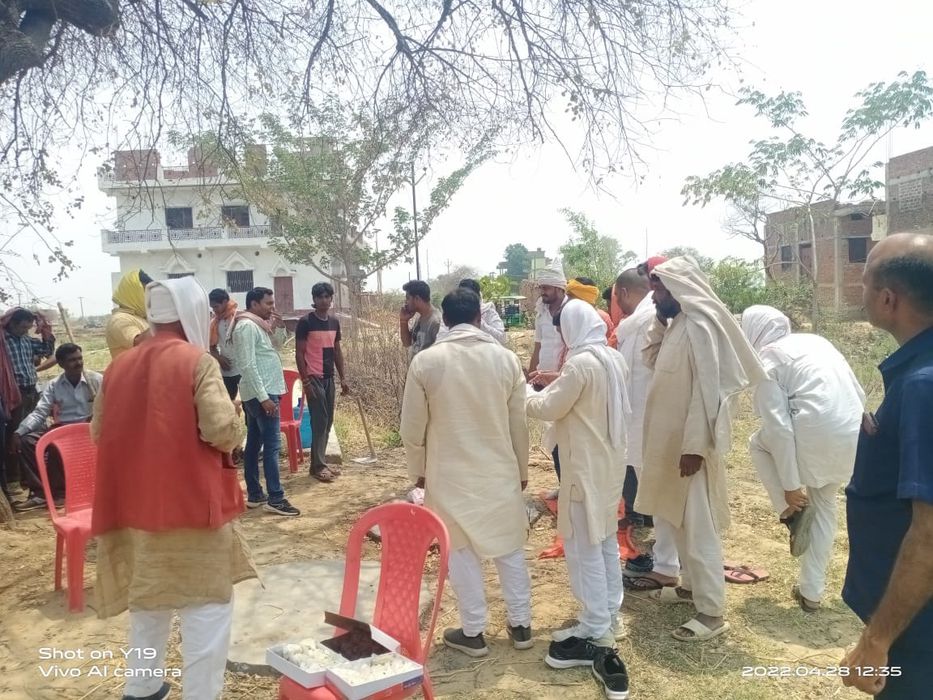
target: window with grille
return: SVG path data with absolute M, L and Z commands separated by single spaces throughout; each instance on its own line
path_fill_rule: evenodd
M 253 270 L 246 270 L 242 271 L 226 271 L 226 286 L 228 291 L 232 293 L 244 293 L 249 291 L 254 287 L 253 280 Z
M 222 220 L 225 225 L 233 225 L 242 228 L 250 227 L 249 208 L 247 205 L 234 205 L 230 206 L 221 206 L 221 216 Z
M 791 245 L 785 245 L 780 247 L 781 267 L 781 271 L 786 272 L 792 269 L 793 257 Z
M 868 245 L 868 238 L 864 237 L 857 238 L 848 238 L 848 263 L 863 263 L 867 261 Z
M 193 212 L 191 207 L 167 207 L 165 211 L 166 228 L 171 229 L 189 229 L 193 228 Z
M 909 181 L 898 184 L 898 209 L 903 212 L 917 210 L 921 209 L 922 205 L 923 183 L 922 178 Z
M 168 279 L 177 279 L 185 277 L 193 277 L 194 273 L 187 272 L 183 273 L 170 273 L 167 275 Z

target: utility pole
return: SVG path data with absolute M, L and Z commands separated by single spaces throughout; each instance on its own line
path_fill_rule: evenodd
M 380 267 L 377 271 L 376 275 L 377 281 L 377 293 L 381 295 L 383 291 L 382 282 L 382 268 Z M 375 248 L 377 255 L 379 252 L 378 230 L 375 235 Z
M 426 272 L 427 278 L 425 279 L 430 279 L 430 269 L 429 250 L 426 250 Z
M 417 210 L 416 191 L 415 166 L 414 159 L 411 163 L 411 177 L 412 195 L 413 217 L 414 241 L 415 260 L 416 270 L 416 279 L 421 279 L 417 221 L 418 217 Z
M 448 258 L 449 259 L 445 260 L 446 272 L 448 275 L 450 274 L 452 261 Z
M 81 321 L 83 322 L 85 319 L 85 314 L 83 304 L 83 297 L 79 295 L 79 300 L 81 312 Z

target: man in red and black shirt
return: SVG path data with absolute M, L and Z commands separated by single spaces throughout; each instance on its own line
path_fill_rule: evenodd
M 335 402 L 335 390 L 334 373 L 335 367 L 339 376 L 343 396 L 350 392 L 345 379 L 343 355 L 340 343 L 341 333 L 339 321 L 329 314 L 335 289 L 329 283 L 321 282 L 312 286 L 313 311 L 299 321 L 296 330 L 296 363 L 303 382 L 311 423 L 312 434 L 311 457 L 311 476 L 323 482 L 332 482 L 337 474 L 325 464 L 326 446 L 334 418 Z

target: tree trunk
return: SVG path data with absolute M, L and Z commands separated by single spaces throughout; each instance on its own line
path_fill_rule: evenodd
M 807 213 L 810 231 L 811 253 L 811 271 L 812 287 L 811 316 L 812 332 L 818 333 L 821 325 L 819 298 L 819 291 L 818 272 L 819 274 L 817 243 L 815 222 L 810 203 L 807 203 Z

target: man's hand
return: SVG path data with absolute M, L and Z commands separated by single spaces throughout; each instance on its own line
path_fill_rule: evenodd
M 12 454 L 17 455 L 21 453 L 21 437 L 18 433 L 13 433 L 10 443 L 9 448 L 9 453 Z
M 218 355 L 218 360 L 220 367 L 223 371 L 228 371 L 231 369 L 232 365 L 229 359 L 223 356 Z
M 537 371 L 529 373 L 529 380 L 534 386 L 543 387 L 547 386 L 554 382 L 559 377 L 559 372 Z
M 872 436 L 877 435 L 879 428 L 878 424 L 873 414 L 865 411 L 862 418 L 862 429 L 867 435 Z
M 421 476 L 416 482 L 414 487 L 424 489 L 425 487 L 425 478 Z
M 521 490 L 524 492 L 526 490 L 528 482 L 526 481 L 528 480 L 523 480 L 519 483 L 521 483 Z
M 879 668 L 886 667 L 888 662 L 888 649 L 881 643 L 871 638 L 864 630 L 856 645 L 842 660 L 839 665 L 849 669 L 849 675 L 843 677 L 843 684 L 848 687 L 854 687 L 863 692 L 873 695 L 878 694 L 884 687 L 886 680 L 885 676 L 875 675 L 860 675 L 860 670 L 871 667 L 876 674 Z
M 793 512 L 797 512 L 809 505 L 808 498 L 802 487 L 792 491 L 784 491 L 785 502 Z
M 400 320 L 405 321 L 410 321 L 414 316 L 414 312 L 408 309 L 407 306 L 403 306 L 399 314 Z
M 342 379 L 340 383 L 341 389 L 341 395 L 346 396 L 350 395 L 351 391 L 350 392 L 350 387 L 346 380 Z
M 270 399 L 268 399 L 260 403 L 267 416 L 273 416 L 277 413 L 278 408 L 275 402 Z
M 696 474 L 700 469 L 704 460 L 701 456 L 689 454 L 687 455 L 682 455 L 680 459 L 680 473 L 681 477 L 687 477 Z
M 319 399 L 318 385 L 313 377 L 307 377 L 302 380 L 303 385 L 308 393 L 310 399 L 311 398 L 317 400 Z

